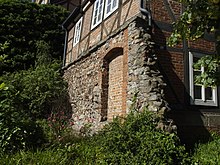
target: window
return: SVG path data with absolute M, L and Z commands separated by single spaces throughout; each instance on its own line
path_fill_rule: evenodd
M 105 6 L 105 19 L 107 17 L 112 13 L 118 8 L 118 0 L 107 0 Z
M 104 0 L 96 0 L 94 4 L 93 15 L 92 20 L 92 24 L 91 28 L 93 29 L 95 27 L 100 23 L 101 23 L 102 19 L 103 13 Z
M 73 41 L 73 46 L 74 46 L 79 42 L 80 38 L 81 29 L 82 23 L 82 18 L 76 23 L 75 28 L 75 29 Z
M 197 62 L 203 55 L 203 54 L 198 53 L 194 53 L 190 52 L 189 55 L 189 73 L 190 77 L 189 78 L 190 84 L 190 88 L 191 104 L 198 105 L 213 106 L 217 106 L 217 87 L 205 87 L 204 85 L 200 84 L 195 84 L 194 79 L 195 81 L 195 76 L 199 75 L 204 72 L 205 68 L 201 66 L 201 69 L 195 69 L 193 68 L 193 64 Z
M 95 28 L 96 26 L 102 22 L 103 13 L 104 7 L 104 2 L 105 4 L 105 9 L 104 18 L 106 18 L 115 11 L 118 7 L 118 0 L 96 0 L 94 4 L 93 15 L 92 20 L 92 24 L 91 29 Z

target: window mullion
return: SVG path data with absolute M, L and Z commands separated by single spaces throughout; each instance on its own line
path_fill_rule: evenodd
M 202 100 L 205 101 L 206 101 L 205 87 L 206 86 L 202 85 Z M 202 65 L 201 70 L 202 75 L 204 72 L 204 67 Z
M 202 90 L 201 88 L 202 92 L 202 101 L 206 102 L 204 101 L 206 101 L 205 97 L 206 99 L 205 94 L 205 87 L 206 86 L 202 85 Z

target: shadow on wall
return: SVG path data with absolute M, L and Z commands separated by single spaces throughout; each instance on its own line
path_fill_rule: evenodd
M 51 112 L 60 114 L 61 115 L 66 115 L 64 116 L 68 119 L 66 120 L 70 120 L 72 117 L 72 112 L 73 114 L 71 104 L 69 100 L 70 100 L 69 95 L 66 91 L 65 94 L 64 94 L 60 97 L 55 100 L 51 103 Z
M 155 50 L 158 60 L 158 67 L 162 75 L 163 75 L 164 81 L 167 85 L 165 89 L 165 99 L 168 103 L 171 109 L 168 116 L 173 119 L 175 124 L 176 124 L 178 129 L 177 131 L 180 138 L 183 143 L 189 148 L 193 147 L 195 143 L 200 142 L 207 142 L 210 138 L 210 134 L 205 125 L 205 118 L 198 108 L 194 106 L 190 106 L 189 101 L 190 97 L 185 86 L 183 82 L 184 76 L 184 62 L 184 54 L 182 48 L 175 49 L 171 50 L 166 50 L 166 38 L 164 32 L 158 27 L 154 24 L 154 33 L 152 34 L 152 38 L 155 43 Z

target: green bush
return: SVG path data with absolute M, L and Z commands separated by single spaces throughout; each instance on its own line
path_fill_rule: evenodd
M 141 113 L 131 113 L 125 118 L 116 118 L 113 122 L 108 125 L 98 134 L 92 137 L 84 138 L 73 144 L 75 145 L 71 145 L 73 153 L 74 163 L 83 165 L 90 164 L 168 164 L 166 165 L 175 164 L 189 164 L 190 160 L 185 150 L 185 147 L 181 145 L 179 140 L 176 134 L 172 133 L 172 134 L 161 131 L 156 128 L 158 120 L 153 114 L 146 110 Z
M 207 143 L 203 144 L 198 144 L 195 148 L 195 149 L 194 153 L 192 157 L 193 163 L 195 165 L 219 165 L 220 163 L 220 138 L 219 136 L 215 136 L 213 140 Z
M 31 146 L 32 147 L 39 145 L 39 144 L 42 139 L 42 132 L 40 128 L 29 118 L 27 116 L 21 109 L 17 108 L 15 108 L 14 103 L 14 101 L 18 98 L 18 94 L 16 90 L 12 86 L 8 86 L 3 83 L 2 84 L 0 90 L 0 152 L 10 152 L 15 150 L 20 149 L 26 148 Z
M 77 137 L 72 134 L 69 138 L 64 141 L 61 141 L 44 150 L 30 151 L 22 151 L 12 155 L 6 155 L 2 154 L 0 164 L 17 164 L 77 164 L 81 165 L 102 164 L 156 164 L 165 164 L 169 165 L 178 164 L 191 164 L 190 159 L 184 148 L 180 143 L 178 137 L 174 134 L 164 132 L 156 128 L 158 120 L 154 115 L 146 110 L 141 113 L 131 113 L 125 118 L 116 118 L 113 122 L 108 125 L 98 134 L 90 137 Z
M 61 76 L 60 70 L 60 62 L 55 62 L 56 59 L 61 61 L 64 39 L 64 33 L 60 25 L 69 13 L 63 7 L 52 5 L 39 5 L 35 3 L 31 3 L 25 0 L 0 0 L 0 41 L 1 39 L 0 48 L 0 152 L 13 152 L 20 149 L 34 148 L 41 145 L 46 141 L 50 141 L 49 137 L 51 132 L 43 126 L 42 122 L 36 122 L 47 118 L 50 113 L 60 111 L 62 107 L 64 112 L 68 109 L 64 105 L 65 101 L 67 100 L 66 85 Z M 60 135 L 62 130 L 58 130 Z
M 12 103 L 9 106 L 13 107 L 15 110 L 20 112 L 24 115 L 30 117 L 34 120 L 37 118 L 41 118 L 50 112 L 51 106 L 54 102 L 54 101 L 58 99 L 64 95 L 66 95 L 66 84 L 62 78 L 60 73 L 59 73 L 58 69 L 60 65 L 56 63 L 45 65 L 36 66 L 36 69 L 30 69 L 26 71 L 22 71 L 4 75 L 0 79 L 0 83 L 3 82 L 9 86 L 11 90 L 5 91 L 5 95 L 0 98 L 3 102 L 5 99 L 10 101 Z
M 57 69 L 59 65 L 55 63 L 54 64 L 37 66 L 35 70 L 31 69 L 11 74 L 7 74 L 1 77 L 0 78 L 1 89 L 0 90 L 0 146 L 3 151 L 12 151 L 16 150 L 35 146 L 41 144 L 44 140 L 44 136 L 39 125 L 34 121 L 45 118 L 50 114 L 52 105 L 57 100 L 65 96 L 66 94 L 66 83 L 62 79 Z
M 156 127 L 158 122 L 157 118 L 151 113 L 145 110 L 141 113 L 137 112 L 132 112 L 124 119 L 117 118 L 114 122 L 110 124 L 106 127 L 101 135 L 102 137 L 100 142 L 101 146 L 101 158 L 98 163 L 115 164 L 186 164 L 188 161 L 186 152 L 184 147 L 180 144 L 179 139 L 176 134 L 172 133 L 167 133 L 157 129 Z

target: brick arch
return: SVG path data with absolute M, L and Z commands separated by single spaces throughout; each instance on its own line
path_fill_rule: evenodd
M 124 64 L 125 58 L 123 51 L 123 48 L 119 47 L 117 47 L 112 49 L 107 53 L 103 59 L 103 64 L 102 85 L 102 108 L 101 113 L 104 121 L 105 120 L 109 120 L 111 121 L 115 116 L 119 116 L 124 114 L 126 110 L 125 111 L 126 107 L 122 106 L 125 105 L 125 101 L 126 96 L 124 96 L 126 92 L 125 85 L 125 72 L 126 72 L 125 68 L 127 67 L 125 63 Z

